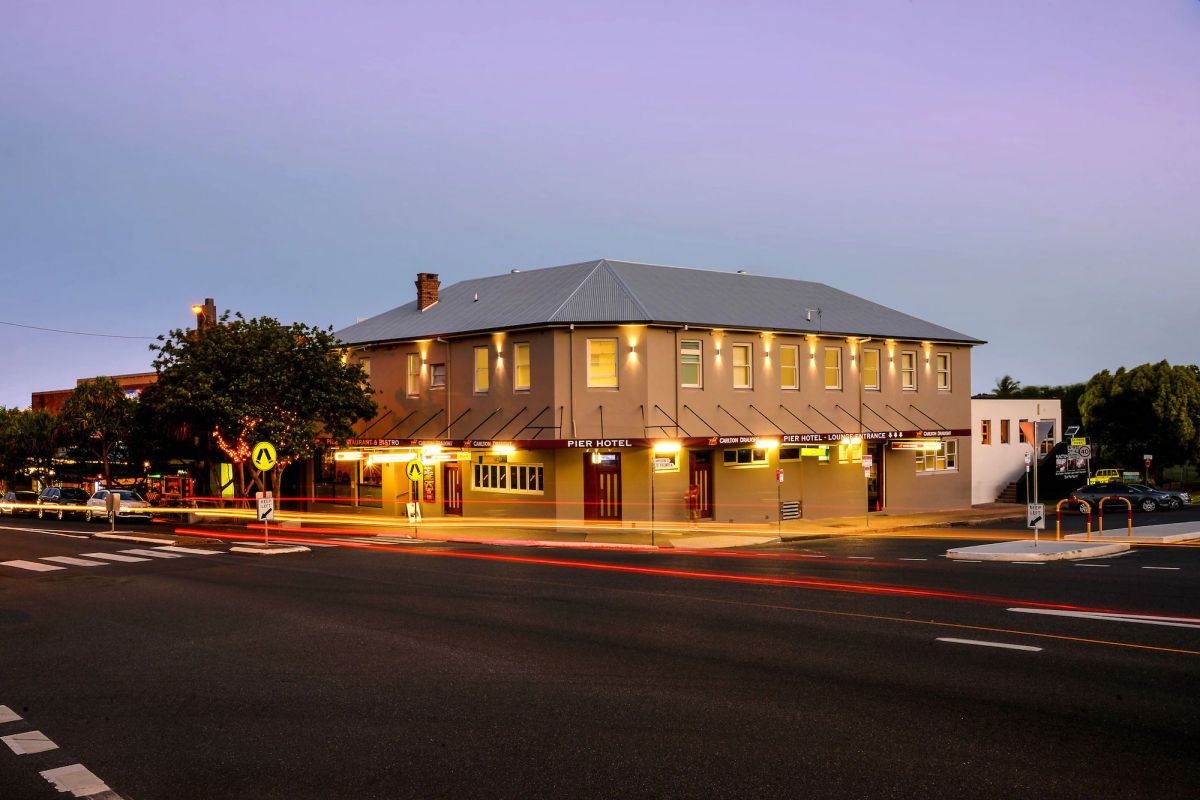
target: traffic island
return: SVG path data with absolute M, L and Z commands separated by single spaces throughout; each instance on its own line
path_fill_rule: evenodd
M 990 544 L 948 549 L 945 556 L 950 559 L 980 561 L 1037 562 L 1060 560 L 1074 560 L 1092 558 L 1123 552 L 1130 549 L 1129 542 L 1099 542 L 1015 540 Z
M 1128 542 L 1148 544 L 1166 544 L 1200 540 L 1200 522 L 1192 521 L 1188 522 L 1140 526 L 1130 528 L 1118 528 L 1101 532 L 1069 534 L 1063 538 L 1075 541 L 1086 540 L 1107 542 L 1121 540 Z
M 238 544 L 230 547 L 229 552 L 262 555 L 278 555 L 307 552 L 312 552 L 309 547 L 298 545 L 276 544 L 267 544 L 263 543 L 253 544 Z

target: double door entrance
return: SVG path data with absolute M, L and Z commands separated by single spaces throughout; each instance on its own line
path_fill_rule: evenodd
M 622 517 L 621 490 L 621 453 L 584 453 L 584 519 L 599 521 L 619 521 Z

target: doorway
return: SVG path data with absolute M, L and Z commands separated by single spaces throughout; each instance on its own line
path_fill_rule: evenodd
M 698 488 L 698 495 L 695 500 L 698 519 L 713 519 L 712 484 L 712 451 L 690 451 L 689 456 L 689 490 L 693 487 Z
M 584 453 L 584 520 L 617 521 L 622 519 L 621 496 L 621 453 Z
M 872 455 L 872 464 L 866 480 L 867 486 L 867 512 L 873 512 L 882 511 L 885 505 L 884 486 L 884 456 L 886 449 L 883 442 L 873 442 L 865 450 Z
M 461 465 L 456 461 L 443 463 L 443 513 L 446 515 L 463 516 L 462 478 Z

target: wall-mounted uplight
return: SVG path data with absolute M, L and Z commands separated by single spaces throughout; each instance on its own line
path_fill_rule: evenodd
M 755 440 L 754 447 L 761 449 L 773 449 L 779 446 L 779 440 L 771 438 L 758 438 Z
M 496 455 L 510 455 L 516 452 L 516 447 L 511 444 L 494 444 L 491 449 L 491 452 Z
M 678 453 L 681 449 L 681 444 L 678 442 L 658 442 L 654 444 L 653 449 L 654 453 L 661 454 Z

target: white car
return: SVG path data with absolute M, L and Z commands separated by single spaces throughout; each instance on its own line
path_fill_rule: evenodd
M 107 501 L 108 495 L 112 492 L 120 495 L 120 507 L 117 513 L 117 517 L 123 519 L 150 519 L 152 511 L 151 504 L 136 492 L 122 489 L 118 490 L 101 489 L 93 494 L 87 501 L 85 505 L 84 516 L 85 521 L 90 522 L 94 520 L 108 520 Z

